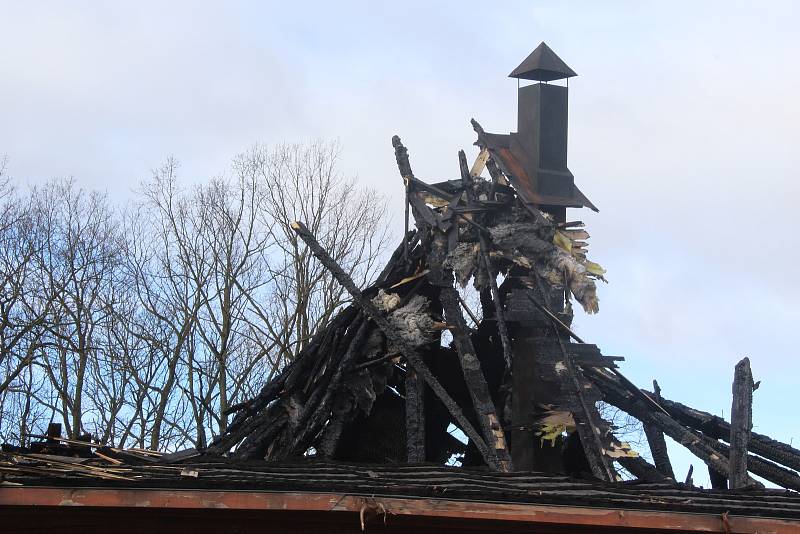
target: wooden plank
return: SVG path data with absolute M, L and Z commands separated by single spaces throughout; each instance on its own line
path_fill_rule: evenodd
M 724 490 L 728 489 L 728 479 L 726 476 L 719 473 L 711 467 L 708 467 L 709 477 L 712 489 L 717 489 Z
M 796 472 L 773 463 L 753 454 L 748 454 L 747 461 L 747 467 L 748 471 L 773 483 L 784 488 L 800 491 L 800 475 Z M 730 455 L 730 447 L 721 441 L 710 439 L 695 431 L 695 435 L 705 440 L 710 447 L 727 459 Z M 748 481 L 746 486 L 761 486 L 761 484 L 748 476 Z
M 706 435 L 715 439 L 729 439 L 731 428 L 729 423 L 720 417 L 682 404 L 674 401 L 662 398 L 660 402 L 674 419 L 691 428 L 701 431 Z M 794 448 L 787 444 L 779 442 L 768 436 L 751 431 L 748 447 L 751 452 L 767 459 L 795 470 L 800 470 L 800 450 Z
M 596 507 L 490 502 L 468 502 L 450 499 L 348 495 L 340 492 L 279 492 L 176 489 L 81 488 L 4 487 L 0 489 L 0 504 L 10 516 L 19 519 L 11 510 L 18 509 L 41 515 L 53 508 L 61 508 L 58 518 L 59 524 L 69 524 L 70 515 L 65 509 L 76 507 L 97 512 L 105 508 L 111 514 L 129 513 L 133 510 L 144 520 L 156 510 L 177 510 L 185 515 L 192 510 L 226 510 L 225 517 L 236 517 L 234 511 L 257 511 L 260 524 L 279 521 L 280 514 L 290 514 L 296 531 L 307 524 L 298 520 L 313 512 L 340 514 L 352 514 L 354 525 L 358 524 L 358 514 L 368 506 L 374 509 L 384 509 L 398 529 L 418 529 L 426 527 L 424 518 L 443 520 L 432 524 L 441 529 L 443 525 L 461 525 L 498 531 L 526 529 L 530 531 L 562 531 L 566 525 L 572 531 L 586 532 L 602 528 L 610 531 L 707 532 L 767 532 L 779 534 L 797 532 L 798 520 L 730 514 L 723 520 L 718 513 L 696 513 L 603 506 Z M 379 516 L 366 526 L 382 528 Z M 317 515 L 310 525 L 321 525 Z M 467 519 L 470 523 L 456 523 Z
M 480 152 L 472 166 L 469 173 L 473 178 L 481 175 L 486 165 L 486 163 L 489 158 L 489 152 L 487 148 L 483 147 Z
M 736 365 L 732 390 L 733 397 L 731 413 L 730 452 L 729 456 L 730 470 L 729 476 L 731 489 L 744 488 L 748 483 L 748 468 L 747 459 L 748 445 L 752 428 L 752 401 L 754 384 L 749 359 L 745 357 Z
M 665 476 L 674 480 L 675 476 L 668 453 L 667 446 L 664 435 L 658 428 L 648 423 L 643 423 L 644 431 L 656 468 Z

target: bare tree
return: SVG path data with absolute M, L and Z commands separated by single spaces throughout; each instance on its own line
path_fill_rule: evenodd
M 387 222 L 384 218 L 386 202 L 373 191 L 359 189 L 353 180 L 343 179 L 336 167 L 340 151 L 338 144 L 318 142 L 307 145 L 280 145 L 270 150 L 255 147 L 239 164 L 252 166 L 263 181 L 263 220 L 274 243 L 273 260 L 271 267 L 273 302 L 266 312 L 271 336 L 279 343 L 280 351 L 274 365 L 279 366 L 296 356 L 316 329 L 325 325 L 337 309 L 349 299 L 346 292 L 317 261 L 291 228 L 290 223 L 296 220 L 303 220 L 332 257 L 362 286 L 375 274 L 379 255 L 386 240 Z
M 45 323 L 45 342 L 48 347 L 41 364 L 49 379 L 56 401 L 52 407 L 62 418 L 69 436 L 75 438 L 84 433 L 83 416 L 90 410 L 105 410 L 105 406 L 84 406 L 88 369 L 92 360 L 103 356 L 102 331 L 110 315 L 108 298 L 112 290 L 113 274 L 118 267 L 120 258 L 117 235 L 117 223 L 104 195 L 94 192 L 88 193 L 76 187 L 71 180 L 59 180 L 33 192 L 33 202 L 41 220 L 43 243 L 37 261 L 41 287 L 54 298 Z
M 17 420 L 14 425 L 0 422 L 0 437 L 20 439 L 32 432 L 42 432 L 50 420 L 63 420 L 70 438 L 90 431 L 102 443 L 163 449 L 205 445 L 211 436 L 227 425 L 227 408 L 252 396 L 275 371 L 296 356 L 314 332 L 347 302 L 347 296 L 296 237 L 288 224 L 297 219 L 305 220 L 332 255 L 364 285 L 375 275 L 386 234 L 385 202 L 337 173 L 338 145 L 322 143 L 254 148 L 236 158 L 228 174 L 190 187 L 180 187 L 177 163 L 171 159 L 153 173 L 128 208 L 117 213 L 102 194 L 82 191 L 72 180 L 56 180 L 20 199 L 8 181 L 0 181 L 0 368 L 0 420 Z
M 193 356 L 192 337 L 195 333 L 198 315 L 203 304 L 203 287 L 210 276 L 209 266 L 193 252 L 199 245 L 202 223 L 192 212 L 192 207 L 179 189 L 176 176 L 178 165 L 174 160 L 168 160 L 143 187 L 142 198 L 127 226 L 127 265 L 133 279 L 140 306 L 145 312 L 133 329 L 151 346 L 146 359 L 133 365 L 139 390 L 135 411 L 142 430 L 149 434 L 149 447 L 159 449 L 165 441 L 184 441 L 188 435 L 163 436 L 171 420 L 183 427 L 186 405 L 176 393 L 182 380 L 190 382 L 192 377 L 185 372 L 187 363 Z M 194 387 L 190 384 L 183 389 Z
M 36 291 L 34 259 L 40 249 L 40 236 L 29 206 L 23 204 L 8 180 L 1 180 L 0 185 L 0 363 L 5 373 L 0 380 L 0 395 L 4 392 L 32 362 L 41 347 L 42 325 L 52 302 L 52 297 L 43 297 L 41 292 Z
M 53 301 L 53 295 L 42 288 L 38 282 L 36 259 L 41 249 L 42 235 L 29 199 L 19 196 L 9 178 L 4 176 L 5 160 L 0 160 L 0 382 L 0 433 L 14 440 L 23 440 L 36 424 L 47 416 L 47 410 L 36 401 L 35 396 L 41 392 L 43 384 L 41 377 L 33 365 L 44 349 L 43 338 L 45 321 Z

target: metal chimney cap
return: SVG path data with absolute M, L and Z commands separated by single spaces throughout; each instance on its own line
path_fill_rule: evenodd
M 543 41 L 520 65 L 513 70 L 509 76 L 513 78 L 541 81 L 550 81 L 577 76 L 577 74 L 546 45 Z

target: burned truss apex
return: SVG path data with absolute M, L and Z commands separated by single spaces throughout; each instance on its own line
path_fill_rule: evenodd
M 521 87 L 519 133 L 507 135 L 488 134 L 473 120 L 480 152 L 472 166 L 460 151 L 457 178 L 430 184 L 415 177 L 406 148 L 397 135 L 391 140 L 405 189 L 405 235 L 376 282 L 360 290 L 300 221 L 292 226 L 311 251 L 352 296 L 352 302 L 319 331 L 291 364 L 265 385 L 257 397 L 234 408 L 236 414 L 228 428 L 212 443 L 208 452 L 274 460 L 312 455 L 331 460 L 382 463 L 443 463 L 457 455 L 464 467 L 484 466 L 497 471 L 541 471 L 611 481 L 620 480 L 620 468 L 645 481 L 675 480 L 664 435 L 683 445 L 708 465 L 715 486 L 737 488 L 757 485 L 748 472 L 784 487 L 800 491 L 800 451 L 751 431 L 752 378 L 747 360 L 738 367 L 732 424 L 663 398 L 658 388 L 652 393 L 639 389 L 618 371 L 618 357 L 606 356 L 571 332 L 573 301 L 590 313 L 598 312 L 597 280 L 604 280 L 604 269 L 587 258 L 587 233 L 582 223 L 566 219 L 566 207 L 595 207 L 576 187 L 566 164 L 566 92 Z M 643 423 L 655 466 L 646 461 L 621 440 L 596 408 L 601 400 L 626 412 Z M 457 286 L 475 288 L 479 309 L 464 302 Z M 447 432 L 455 426 L 467 437 L 466 445 Z M 443 346 L 444 332 L 452 340 Z
M 508 178 L 483 151 L 471 168 L 460 153 L 461 179 L 428 184 L 413 176 L 405 147 L 396 136 L 393 143 L 417 230 L 408 232 L 377 281 L 362 292 L 331 258 L 302 223 L 293 224 L 300 238 L 353 296 L 353 302 L 316 335 L 299 357 L 239 410 L 230 427 L 210 446 L 210 451 L 242 458 L 284 459 L 312 454 L 333 460 L 390 463 L 442 463 L 455 454 L 463 454 L 463 466 L 485 465 L 496 470 L 540 470 L 616 481 L 619 466 L 647 481 L 674 479 L 662 436 L 668 435 L 707 463 L 719 482 L 735 476 L 742 462 L 730 460 L 729 440 L 744 452 L 745 477 L 731 486 L 755 485 L 747 471 L 787 488 L 800 489 L 800 451 L 757 434 L 747 436 L 739 419 L 733 425 L 635 387 L 616 369 L 619 358 L 603 356 L 596 346 L 584 343 L 570 330 L 572 298 L 591 311 L 598 309 L 595 282 L 603 272 L 586 259 L 585 232 L 579 223 L 555 223 L 552 216 L 528 205 L 509 184 Z M 614 436 L 613 430 L 595 408 L 601 400 L 624 410 L 643 422 L 656 465 L 651 465 Z M 481 318 L 463 302 L 455 285 L 472 283 L 480 296 Z M 447 433 L 453 424 L 469 438 L 466 446 Z M 443 331 L 449 331 L 453 341 L 445 348 L 440 343 Z M 747 394 L 738 413 L 747 412 Z M 492 180 L 480 176 L 486 167 Z

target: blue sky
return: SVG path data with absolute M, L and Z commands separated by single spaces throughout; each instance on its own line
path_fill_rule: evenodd
M 107 190 L 114 199 L 123 199 L 170 154 L 179 159 L 186 182 L 222 174 L 233 157 L 253 144 L 338 138 L 343 148 L 342 170 L 388 196 L 398 226 L 401 222 L 401 188 L 389 140 L 395 132 L 404 138 L 417 176 L 434 181 L 457 175 L 457 149 L 473 150 L 472 116 L 489 131 L 506 132 L 516 129 L 516 82 L 505 76 L 543 39 L 580 75 L 570 81 L 570 169 L 601 213 L 573 212 L 570 217 L 584 219 L 592 236 L 590 255 L 608 269 L 609 284 L 600 288 L 601 314 L 575 320 L 579 334 L 608 353 L 627 356 L 623 371 L 641 386 L 658 378 L 666 396 L 718 414 L 729 413 L 733 364 L 747 354 L 762 387 L 755 393 L 755 430 L 782 440 L 800 441 L 800 429 L 792 400 L 798 384 L 794 337 L 800 317 L 797 279 L 798 239 L 794 226 L 795 200 L 799 197 L 800 43 L 796 26 L 800 10 L 794 2 L 483 2 L 306 2 L 0 2 L 0 154 L 8 155 L 11 176 L 36 184 L 56 176 L 73 176 L 83 185 Z M 707 476 L 695 460 L 697 482 Z

